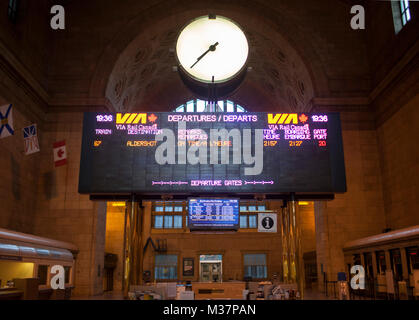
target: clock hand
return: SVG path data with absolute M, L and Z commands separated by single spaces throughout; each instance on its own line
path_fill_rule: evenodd
M 191 67 L 192 68 L 207 54 L 211 51 L 215 51 L 218 44 L 219 44 L 217 41 L 216 43 L 210 46 L 208 50 L 203 53 L 200 57 L 198 57 L 196 61 Z

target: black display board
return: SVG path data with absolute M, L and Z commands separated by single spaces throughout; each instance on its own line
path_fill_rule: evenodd
M 96 195 L 105 194 L 193 194 L 276 194 L 293 192 L 300 193 L 341 193 L 346 191 L 346 183 L 340 121 L 339 113 L 308 114 L 294 113 L 148 113 L 85 113 L 84 117 L 79 186 L 79 193 Z M 222 157 L 222 148 L 228 151 L 228 159 Z M 224 128 L 227 136 L 217 135 Z M 217 157 L 210 152 L 218 149 Z M 161 142 L 156 138 L 164 134 Z M 253 159 L 256 151 L 258 157 Z M 231 138 L 229 134 L 236 136 Z

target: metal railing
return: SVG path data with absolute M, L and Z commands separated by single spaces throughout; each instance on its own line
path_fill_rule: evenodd
M 401 299 L 415 300 L 414 291 L 414 287 L 407 285 L 407 295 L 400 291 L 398 282 L 394 280 L 394 286 L 393 290 L 388 290 L 386 284 L 379 284 L 376 278 L 365 278 L 365 289 L 359 289 L 355 290 L 351 288 L 350 283 L 349 284 L 349 295 L 351 300 L 403 300 Z M 327 297 L 331 297 L 338 298 L 337 278 L 337 274 L 332 276 L 332 280 L 328 280 L 327 276 L 325 273 L 323 276 L 324 293 Z M 393 292 L 395 293 L 389 293 L 389 291 Z

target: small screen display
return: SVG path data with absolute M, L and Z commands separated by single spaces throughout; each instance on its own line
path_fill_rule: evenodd
M 203 230 L 208 229 L 212 230 L 217 229 L 231 229 L 235 230 L 239 228 L 239 199 L 189 199 L 189 208 L 188 225 L 191 230 Z

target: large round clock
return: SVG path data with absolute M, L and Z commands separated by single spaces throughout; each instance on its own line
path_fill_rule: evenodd
M 247 39 L 244 33 L 238 25 L 230 19 L 220 16 L 212 16 L 210 15 L 197 18 L 184 27 L 178 38 L 176 46 L 176 53 L 180 66 L 187 75 L 202 83 L 224 83 L 236 77 L 245 67 L 248 56 L 249 48 Z

